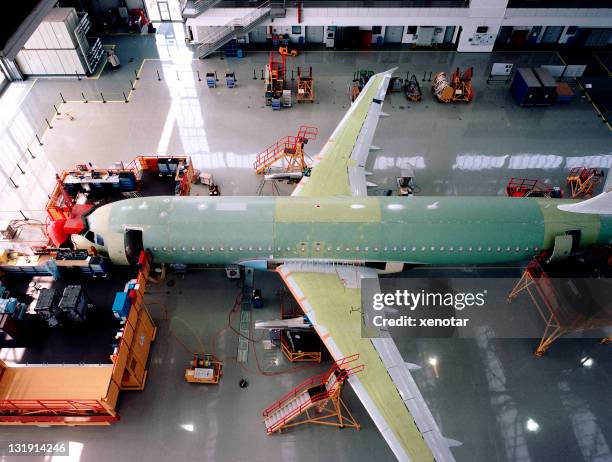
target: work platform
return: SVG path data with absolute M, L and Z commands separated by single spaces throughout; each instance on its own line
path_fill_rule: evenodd
M 143 297 L 150 270 L 150 257 L 142 251 L 137 269 L 131 268 L 133 278 L 125 287 L 131 301 L 129 312 L 119 320 L 115 320 L 111 308 L 117 282 L 102 280 L 91 281 L 88 286 L 92 297 L 87 296 L 87 306 L 94 300 L 100 304 L 94 308 L 92 316 L 80 323 L 56 329 L 50 328 L 40 330 L 41 338 L 35 339 L 31 337 L 38 332 L 30 325 L 25 327 L 33 330 L 27 338 L 22 339 L 16 338 L 10 348 L 0 350 L 0 376 L 0 425 L 107 425 L 118 420 L 116 406 L 120 390 L 143 390 L 147 376 L 147 364 L 151 343 L 155 338 L 156 328 L 144 304 Z M 44 281 L 39 278 L 30 284 L 32 304 L 43 285 L 54 285 L 55 281 Z M 97 283 L 101 284 L 95 291 L 90 289 Z M 61 284 L 75 282 L 62 280 Z

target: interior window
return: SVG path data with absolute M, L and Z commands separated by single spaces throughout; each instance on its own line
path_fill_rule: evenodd
M 87 231 L 84 236 L 87 240 L 93 243 L 94 241 L 94 235 L 93 231 Z

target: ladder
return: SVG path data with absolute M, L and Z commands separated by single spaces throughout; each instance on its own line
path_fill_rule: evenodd
M 284 170 L 290 172 L 303 171 L 307 166 L 304 157 L 303 147 L 308 141 L 317 137 L 318 131 L 317 127 L 305 126 L 300 126 L 298 132 L 297 136 L 285 136 L 258 154 L 253 166 L 257 175 L 263 173 L 279 160 L 284 159 L 288 162 Z
M 361 371 L 366 367 L 362 365 L 352 365 L 359 359 L 359 353 L 339 360 L 326 372 L 315 376 L 303 382 L 278 401 L 264 410 L 263 416 L 267 434 L 270 435 L 276 432 L 280 432 L 284 429 L 308 423 L 323 425 L 335 426 L 340 428 L 347 427 L 359 429 L 360 425 L 356 421 L 341 398 L 341 392 L 344 382 L 352 375 Z

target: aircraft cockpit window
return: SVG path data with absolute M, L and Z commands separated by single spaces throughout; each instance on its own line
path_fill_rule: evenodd
M 93 231 L 87 231 L 84 236 L 85 238 L 86 239 L 91 242 L 94 243 L 94 239 L 95 235 L 94 235 Z
M 101 245 L 99 246 L 104 246 L 104 240 L 101 235 L 96 235 L 96 244 Z

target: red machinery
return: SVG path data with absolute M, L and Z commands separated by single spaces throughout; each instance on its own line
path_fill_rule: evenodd
M 453 101 L 459 101 L 470 102 L 473 100 L 474 94 L 472 84 L 473 68 L 471 67 L 461 73 L 459 68 L 456 68 L 451 77 L 451 85 L 454 90 L 454 94 Z
M 271 105 L 273 99 L 280 99 L 282 96 L 285 89 L 286 82 L 285 78 L 286 70 L 286 56 L 284 55 L 271 52 L 269 56 L 269 62 L 266 68 L 266 91 L 265 89 L 266 104 Z
M 547 197 L 560 198 L 564 196 L 561 190 L 546 184 L 539 180 L 535 180 L 523 178 L 511 178 L 506 187 L 506 193 L 508 197 Z

